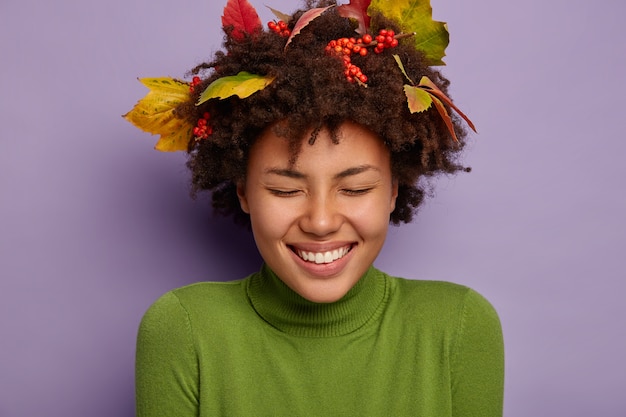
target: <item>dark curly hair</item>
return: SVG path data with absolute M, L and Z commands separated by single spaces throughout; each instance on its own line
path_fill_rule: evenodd
M 382 139 L 391 152 L 391 169 L 399 188 L 396 206 L 389 219 L 393 223 L 410 222 L 417 208 L 429 192 L 427 184 L 420 179 L 444 173 L 450 174 L 468 169 L 457 163 L 458 152 L 463 148 L 466 132 L 457 117 L 453 115 L 453 125 L 459 142 L 454 141 L 442 118 L 434 107 L 420 113 L 410 113 L 403 88 L 407 81 L 392 57 L 399 54 L 408 75 L 415 81 L 426 75 L 446 94 L 449 81 L 429 66 L 425 57 L 410 41 L 401 41 L 397 48 L 378 54 L 371 53 L 364 57 L 357 56 L 353 60 L 368 77 L 367 87 L 346 81 L 342 60 L 323 51 L 330 40 L 346 37 L 358 37 L 350 20 L 339 16 L 335 9 L 331 8 L 312 22 L 285 48 L 286 39 L 271 31 L 260 31 L 241 38 L 232 36 L 233 28 L 225 28 L 224 51 L 217 52 L 212 61 L 197 66 L 190 73 L 206 75 L 193 96 L 193 102 L 178 107 L 177 115 L 194 123 L 206 112 L 210 113 L 213 132 L 206 141 L 190 142 L 188 166 L 191 171 L 192 194 L 207 190 L 211 192 L 213 208 L 219 213 L 234 216 L 236 222 L 249 224 L 249 217 L 241 210 L 236 193 L 236 183 L 245 179 L 248 154 L 251 145 L 264 129 L 273 126 L 277 134 L 289 139 L 294 162 L 305 132 L 313 131 L 308 142 L 313 143 L 320 129 L 328 129 L 334 142 L 341 139 L 336 135 L 341 124 L 348 120 L 367 127 Z M 218 78 L 237 74 L 242 71 L 276 77 L 269 86 L 245 99 L 234 97 L 221 100 L 209 100 L 198 107 L 193 104 L 207 86 Z M 396 24 L 379 15 L 372 17 L 371 28 L 387 28 L 400 31 Z M 333 4 L 330 0 L 307 1 L 307 9 Z M 291 29 L 304 10 L 295 13 L 288 25 Z

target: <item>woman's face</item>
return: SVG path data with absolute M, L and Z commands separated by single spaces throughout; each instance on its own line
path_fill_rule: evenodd
M 242 209 L 250 215 L 254 237 L 263 259 L 285 284 L 303 297 L 314 302 L 334 302 L 343 297 L 357 282 L 376 258 L 384 242 L 397 195 L 397 186 L 392 179 L 389 152 L 380 139 L 369 130 L 357 124 L 346 122 L 339 129 L 339 144 L 333 144 L 327 131 L 322 131 L 312 146 L 305 140 L 294 165 L 289 165 L 290 154 L 287 141 L 268 129 L 257 139 L 250 152 L 245 183 L 238 186 L 238 193 Z

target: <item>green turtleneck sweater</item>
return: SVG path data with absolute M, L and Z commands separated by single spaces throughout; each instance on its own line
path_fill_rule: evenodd
M 327 304 L 318 304 L 307 301 L 291 290 L 266 267 L 243 280 L 222 283 L 202 282 L 171 291 L 155 302 L 144 316 L 139 330 L 136 366 L 137 416 L 144 417 L 226 416 L 231 417 L 296 416 L 421 417 L 493 417 L 502 415 L 503 377 L 503 346 L 499 320 L 491 305 L 482 297 L 468 288 L 451 283 L 393 278 L 373 268 L 338 302 Z

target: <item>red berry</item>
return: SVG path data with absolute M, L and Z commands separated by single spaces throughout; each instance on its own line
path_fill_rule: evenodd
M 373 39 L 371 35 L 369 34 L 365 34 L 362 39 L 364 44 L 369 44 L 371 43 Z
M 287 28 L 287 24 L 283 21 L 281 19 L 278 23 L 278 28 L 279 26 L 280 30 L 283 30 Z
M 364 57 L 367 56 L 368 52 L 369 51 L 365 48 L 361 48 L 359 52 L 360 55 Z
M 393 40 L 390 45 L 392 47 L 397 47 L 399 43 L 400 42 L 396 39 L 393 39 Z
M 275 29 L 277 25 L 274 21 L 270 21 L 269 23 L 268 21 L 268 28 L 272 30 L 274 30 Z
M 386 29 L 382 29 L 379 31 L 379 35 L 383 36 L 387 36 L 388 32 Z

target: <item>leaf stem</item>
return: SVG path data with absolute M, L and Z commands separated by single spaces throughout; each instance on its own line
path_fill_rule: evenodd
M 416 35 L 416 32 L 412 32 L 408 33 L 401 33 L 394 36 L 395 39 L 399 40 L 411 37 Z M 374 40 L 368 44 L 360 43 L 354 44 L 362 47 L 374 47 L 379 44 L 379 42 L 375 40 Z

